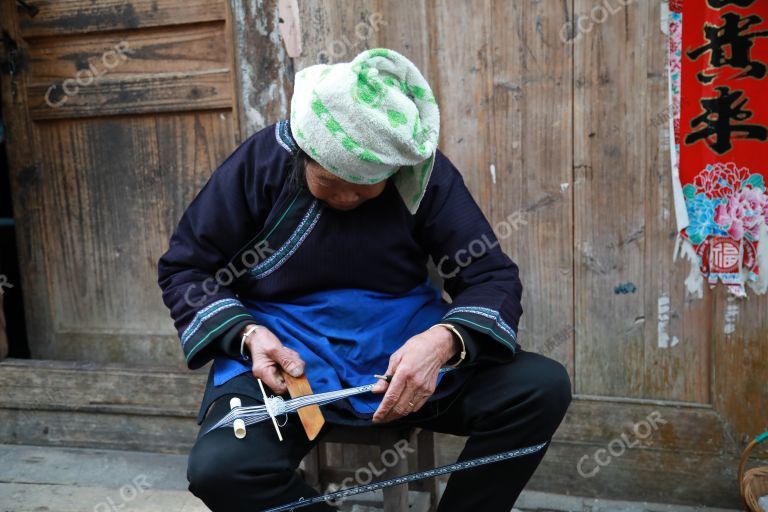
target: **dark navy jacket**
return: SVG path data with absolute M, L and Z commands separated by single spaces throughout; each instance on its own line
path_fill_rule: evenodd
M 239 331 L 254 319 L 240 301 L 286 301 L 309 292 L 339 288 L 363 288 L 389 293 L 403 293 L 424 282 L 428 278 L 427 263 L 431 256 L 444 280 L 444 289 L 453 301 L 443 321 L 457 326 L 467 344 L 468 357 L 461 366 L 512 358 L 518 349 L 517 333 L 521 312 L 522 287 L 516 264 L 503 253 L 489 223 L 467 189 L 459 171 L 439 150 L 424 198 L 415 216 L 408 212 L 391 181 L 382 194 L 351 211 L 336 211 L 313 197 L 306 189 L 294 189 L 285 184 L 296 147 L 288 121 L 281 121 L 250 136 L 216 170 L 185 211 L 158 263 L 158 282 L 180 338 L 188 367 L 195 369 L 221 354 L 239 357 Z

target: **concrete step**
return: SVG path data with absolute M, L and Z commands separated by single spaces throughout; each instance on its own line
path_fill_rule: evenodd
M 520 496 L 512 512 L 739 512 L 738 509 L 713 508 L 659 503 L 597 499 L 584 497 L 560 495 L 533 491 L 524 491 Z
M 0 444 L 0 512 L 203 512 L 209 509 L 187 490 L 186 469 L 187 455 L 160 454 L 144 452 L 60 447 Z M 525 491 L 521 496 L 513 512 L 737 512 L 732 510 L 653 503 L 607 500 Z M 381 491 L 348 497 L 342 504 L 342 512 L 380 512 L 383 508 Z M 427 493 L 410 492 L 410 512 L 425 512 L 429 505 L 429 497 Z
M 0 445 L 0 511 L 5 512 L 110 512 L 117 510 L 124 512 L 205 512 L 208 508 L 187 490 L 186 471 L 186 456 L 139 452 L 18 445 Z

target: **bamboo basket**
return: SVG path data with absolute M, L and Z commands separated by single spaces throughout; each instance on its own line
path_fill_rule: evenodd
M 760 444 L 768 439 L 768 431 L 758 436 L 748 444 L 741 456 L 738 473 L 741 494 L 746 508 L 749 512 L 763 512 L 763 509 L 757 504 L 760 497 L 768 495 L 768 466 L 757 467 L 744 471 L 747 463 L 752 451 Z

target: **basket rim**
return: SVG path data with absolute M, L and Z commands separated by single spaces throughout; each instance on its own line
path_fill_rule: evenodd
M 738 478 L 739 488 L 742 499 L 748 510 L 752 508 L 747 501 L 746 491 L 744 483 L 745 469 L 748 461 L 753 450 L 768 439 L 768 431 L 766 431 L 754 438 L 745 448 L 741 455 L 738 470 Z M 751 468 L 754 469 L 763 469 L 762 468 Z

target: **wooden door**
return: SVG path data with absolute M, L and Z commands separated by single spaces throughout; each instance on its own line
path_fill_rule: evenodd
M 3 76 L 3 98 L 7 122 L 14 204 L 16 210 L 30 350 L 35 358 L 142 363 L 181 363 L 179 346 L 156 282 L 156 264 L 182 211 L 210 174 L 240 141 L 230 8 L 226 0 L 197 0 L 115 1 L 55 0 L 31 2 L 40 10 L 34 17 L 15 2 L 6 0 L 2 3 L 2 25 L 21 50 L 13 83 Z
M 520 344 L 561 361 L 570 371 L 576 399 L 531 486 L 550 492 L 623 499 L 739 506 L 734 464 L 745 439 L 768 429 L 768 297 L 753 295 L 747 302 L 730 300 L 722 287 L 710 290 L 696 280 L 698 269 L 683 258 L 673 259 L 676 237 L 665 113 L 667 102 L 666 48 L 661 1 L 458 1 L 308 0 L 300 3 L 303 55 L 295 61 L 297 70 L 320 61 L 348 61 L 365 48 L 386 46 L 408 55 L 426 75 L 441 107 L 441 148 L 462 172 L 469 187 L 494 226 L 505 250 L 520 266 L 524 292 Z M 447 436 L 441 439 L 442 462 L 453 462 L 464 441 Z

